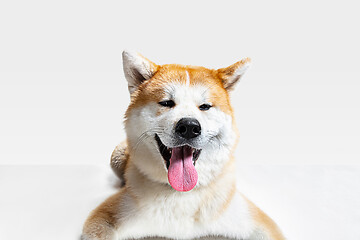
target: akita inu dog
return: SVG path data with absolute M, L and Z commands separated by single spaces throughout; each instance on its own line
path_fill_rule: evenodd
M 237 143 L 238 135 L 228 94 L 243 75 L 250 63 L 250 59 L 246 58 L 228 67 L 215 70 L 199 67 L 170 64 L 159 66 L 138 54 L 123 51 L 123 65 L 131 98 L 131 102 L 126 113 L 125 128 L 128 141 L 115 149 L 112 158 L 112 167 L 124 183 L 120 191 L 106 200 L 92 212 L 84 225 L 82 239 L 134 239 L 148 237 L 163 237 L 173 239 L 191 239 L 210 236 L 214 237 L 254 240 L 279 240 L 284 238 L 275 223 L 236 189 L 236 176 L 234 160 L 232 154 Z

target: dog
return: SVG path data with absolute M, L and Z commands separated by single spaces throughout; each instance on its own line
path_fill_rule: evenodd
M 205 237 L 212 237 L 249 240 L 285 240 L 276 223 L 237 190 L 236 183 L 235 161 L 233 155 L 239 137 L 230 100 L 229 94 L 242 77 L 250 64 L 250 59 L 246 58 L 228 67 L 215 70 L 199 67 L 174 64 L 158 65 L 137 53 L 123 51 L 123 68 L 131 97 L 131 101 L 125 115 L 125 128 L 127 140 L 114 149 L 111 160 L 111 166 L 123 184 L 118 193 L 112 195 L 93 211 L 84 224 L 82 236 L 82 240 L 109 240 L 136 239 L 148 237 L 176 239 L 195 239 Z

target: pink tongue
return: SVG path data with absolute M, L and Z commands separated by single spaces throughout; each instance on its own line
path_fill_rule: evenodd
M 170 184 L 175 190 L 179 191 L 183 191 L 183 192 L 192 190 L 195 186 L 197 182 L 198 178 L 197 172 L 193 164 L 193 153 L 191 148 L 187 146 L 182 147 L 172 148 L 172 153 L 170 161 L 170 165 L 168 171 L 168 179 Z

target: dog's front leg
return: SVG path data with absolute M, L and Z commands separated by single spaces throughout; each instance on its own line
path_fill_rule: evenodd
M 92 212 L 86 221 L 83 228 L 83 232 L 80 240 L 115 240 L 118 238 L 116 230 L 119 225 L 118 212 L 120 210 L 120 206 L 122 199 L 123 191 L 120 191 L 107 199 L 100 205 L 94 210 Z
M 249 240 L 280 240 L 284 240 L 286 239 L 283 235 L 281 231 L 275 222 L 260 209 L 253 203 L 251 201 L 247 200 L 249 204 L 249 208 L 252 215 L 253 221 L 254 221 L 256 225 L 256 229 L 253 234 L 251 238 Z

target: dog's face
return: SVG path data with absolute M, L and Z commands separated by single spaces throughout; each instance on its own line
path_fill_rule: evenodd
M 158 66 L 140 55 L 123 52 L 123 58 L 125 75 L 128 81 L 131 98 L 131 103 L 127 111 L 125 122 L 131 161 L 135 164 L 140 171 L 154 181 L 169 183 L 176 191 L 189 191 L 196 186 L 207 185 L 216 177 L 229 159 L 231 152 L 236 140 L 237 134 L 228 92 L 240 78 L 248 67 L 249 59 L 243 60 L 227 68 L 212 70 L 201 67 L 195 67 L 176 65 L 168 65 Z

